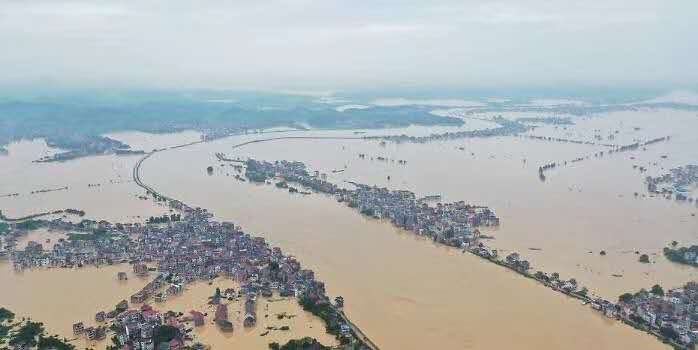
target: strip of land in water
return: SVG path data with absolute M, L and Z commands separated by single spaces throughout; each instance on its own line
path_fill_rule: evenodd
M 138 175 L 138 171 L 134 167 L 134 180 L 138 176 L 137 184 L 153 194 L 167 200 L 173 200 L 170 198 L 166 197 L 161 194 L 157 192 L 146 184 L 142 183 Z M 282 137 L 278 138 L 272 138 L 250 142 L 244 144 L 248 144 L 256 142 L 266 142 L 276 140 L 290 139 L 297 138 L 311 139 L 312 137 Z M 137 165 L 138 169 L 142 164 L 142 162 L 148 159 L 152 154 L 151 152 L 141 159 Z M 200 143 L 199 141 L 194 143 L 187 144 L 176 146 L 171 147 L 167 149 L 173 149 L 185 147 L 194 144 Z M 500 261 L 498 262 L 494 262 L 511 269 L 512 267 Z M 530 278 L 535 278 L 535 276 L 526 275 Z M 236 147 L 240 147 L 244 145 L 236 145 Z M 360 138 L 351 138 L 354 139 L 362 139 Z M 555 288 L 555 286 L 552 287 Z
M 246 176 L 250 181 L 263 182 L 277 178 L 283 183 L 296 183 L 319 192 L 335 196 L 340 202 L 344 202 L 365 215 L 378 218 L 388 218 L 394 225 L 422 235 L 426 235 L 443 244 L 461 248 L 486 260 L 516 272 L 521 275 L 534 280 L 552 289 L 578 299 L 611 318 L 618 319 L 624 323 L 652 334 L 662 341 L 680 348 L 687 347 L 693 340 L 675 337 L 659 328 L 653 328 L 653 322 L 646 322 L 639 315 L 643 306 L 632 310 L 628 308 L 629 303 L 616 303 L 598 298 L 589 298 L 587 288 L 580 289 L 575 279 L 561 280 L 557 274 L 548 274 L 541 271 L 531 272 L 530 262 L 521 259 L 517 253 L 510 254 L 504 259 L 498 258 L 496 250 L 487 248 L 479 239 L 479 232 L 472 234 L 472 226 L 450 227 L 438 230 L 417 226 L 414 216 L 418 216 L 414 203 L 418 201 L 410 191 L 390 191 L 356 183 L 357 190 L 340 189 L 335 185 L 320 178 L 317 173 L 310 175 L 303 163 L 286 161 L 264 162 L 248 159 Z M 232 146 L 233 150 L 248 144 L 249 142 Z M 475 207 L 463 205 L 461 209 L 470 210 Z M 399 200 L 408 198 L 403 204 Z M 653 302 L 650 297 L 647 302 Z M 450 205 L 445 203 L 446 208 Z

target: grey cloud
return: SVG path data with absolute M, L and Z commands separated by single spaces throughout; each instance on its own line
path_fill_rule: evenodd
M 698 84 L 698 31 L 695 25 L 698 2 L 689 0 L 529 1 L 345 1 L 273 0 L 251 1 L 62 1 L 0 1 L 0 44 L 4 49 L 0 59 L 0 84 L 8 85 L 38 81 L 52 81 L 64 84 L 277 89 L 334 89 L 403 86 L 517 86 L 569 84 L 613 86 L 656 85 L 666 86 Z

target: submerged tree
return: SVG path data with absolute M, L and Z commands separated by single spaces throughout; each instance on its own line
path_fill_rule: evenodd
M 650 292 L 658 296 L 664 296 L 664 294 L 665 294 L 663 289 L 660 285 L 656 284 L 651 288 Z
M 623 303 L 628 303 L 632 301 L 634 297 L 633 294 L 629 293 L 625 293 L 619 296 L 619 301 Z

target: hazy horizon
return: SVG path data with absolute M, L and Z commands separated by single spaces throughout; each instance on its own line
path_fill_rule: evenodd
M 383 1 L 367 4 L 345 1 L 312 2 L 275 0 L 256 2 L 146 2 L 62 1 L 0 1 L 0 44 L 9 49 L 0 56 L 0 86 L 138 87 L 143 88 L 199 88 L 278 91 L 334 91 L 338 90 L 460 88 L 495 90 L 501 88 L 601 87 L 605 88 L 694 89 L 698 86 L 698 32 L 693 22 L 698 9 L 696 1 L 672 1 L 644 0 L 631 2 L 615 0 L 598 3 L 580 3 L 572 1 L 445 1 L 437 3 Z

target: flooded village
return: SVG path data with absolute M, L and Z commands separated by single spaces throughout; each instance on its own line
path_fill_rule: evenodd
M 157 343 L 157 336 L 148 337 L 152 325 L 153 330 L 161 326 L 171 326 L 178 329 L 172 345 L 178 346 L 180 339 L 185 346 L 195 346 L 197 342 L 206 343 L 205 338 L 193 337 L 199 323 L 211 324 L 222 331 L 225 327 L 223 307 L 227 299 L 232 297 L 239 301 L 241 314 L 240 323 L 236 322 L 231 333 L 235 335 L 245 330 L 244 324 L 253 325 L 253 320 L 261 318 L 260 304 L 269 289 L 275 296 L 285 292 L 283 283 L 275 284 L 281 277 L 277 275 L 270 275 L 263 263 L 253 271 L 258 274 L 259 281 L 271 282 L 265 287 L 265 282 L 253 283 L 252 276 L 240 281 L 240 285 L 227 285 L 221 289 L 221 304 L 208 307 L 195 307 L 171 308 L 169 302 L 178 300 L 188 287 L 200 284 L 206 285 L 211 281 L 206 271 L 210 262 L 193 261 L 194 273 L 184 273 L 177 269 L 177 264 L 187 260 L 174 254 L 159 256 L 154 252 L 159 250 L 178 251 L 195 256 L 208 243 L 206 235 L 195 235 L 200 242 L 193 242 L 195 249 L 176 249 L 172 247 L 184 247 L 182 233 L 192 230 L 208 231 L 208 227 L 188 224 L 189 220 L 186 215 L 172 219 L 169 212 L 165 220 L 161 213 L 153 213 L 153 221 L 144 216 L 142 222 L 153 222 L 149 224 L 113 224 L 97 221 L 85 221 L 85 227 L 81 228 L 67 222 L 45 220 L 47 227 L 58 230 L 72 230 L 76 233 L 87 235 L 88 240 L 78 236 L 59 242 L 54 240 L 52 245 L 74 254 L 77 248 L 90 250 L 94 244 L 107 237 L 118 243 L 123 235 L 132 240 L 127 249 L 119 243 L 112 246 L 117 252 L 125 251 L 123 255 L 112 255 L 123 259 L 111 261 L 115 265 L 109 265 L 109 260 L 97 261 L 97 265 L 116 267 L 132 280 L 139 275 L 158 280 L 153 284 L 146 284 L 124 297 L 129 306 L 127 310 L 116 314 L 117 306 L 95 308 L 93 316 L 70 319 L 74 323 L 83 322 L 83 332 L 76 335 L 81 339 L 105 339 L 99 343 L 109 343 L 111 335 L 120 335 L 120 343 L 147 348 Z M 502 224 L 507 225 L 509 221 L 501 220 L 490 207 L 470 204 L 465 202 L 437 203 L 441 198 L 425 196 L 421 198 L 414 192 L 361 184 L 370 182 L 363 179 L 347 184 L 348 189 L 341 188 L 331 182 L 324 180 L 322 174 L 308 170 L 303 163 L 281 161 L 277 163 L 258 161 L 250 167 L 251 162 L 247 160 L 246 167 L 249 172 L 245 178 L 253 182 L 255 178 L 267 181 L 277 177 L 286 184 L 277 187 L 301 193 L 311 190 L 329 194 L 332 199 L 353 208 L 367 218 L 375 218 L 414 233 L 418 236 L 456 249 L 478 258 L 483 258 L 529 279 L 544 284 L 552 289 L 574 297 L 581 302 L 586 302 L 587 307 L 598 308 L 602 317 L 612 319 L 619 318 L 633 321 L 632 312 L 622 313 L 623 304 L 610 297 L 599 299 L 581 284 L 588 286 L 587 281 L 572 273 L 557 273 L 550 269 L 544 272 L 536 268 L 536 258 L 524 247 L 517 250 L 507 249 L 498 249 L 490 237 L 479 232 L 483 229 L 493 229 Z M 57 272 L 63 260 L 50 260 L 55 247 L 39 249 L 38 244 L 28 244 L 24 251 L 16 254 L 27 259 L 17 266 L 18 272 L 36 270 L 51 267 L 47 272 Z M 655 322 L 644 325 L 650 332 L 654 331 L 661 336 L 674 335 L 663 328 L 676 326 L 677 344 L 691 337 L 692 327 L 678 326 L 681 319 L 675 315 L 670 318 L 664 317 L 665 323 Z M 223 232 L 237 232 L 242 230 L 236 226 L 225 228 L 204 211 L 199 214 L 215 224 L 211 227 L 214 238 Z M 89 256 L 84 260 L 65 260 L 66 265 L 78 269 L 94 266 L 94 256 Z M 418 166 L 414 158 L 407 156 L 385 155 L 393 159 L 410 159 L 398 164 L 403 168 L 408 168 L 407 164 Z M 231 281 L 239 282 L 231 273 L 230 265 L 216 263 L 221 269 L 217 274 L 230 277 Z M 399 188 L 404 178 L 396 170 L 392 170 L 392 188 Z M 149 181 L 154 181 L 156 187 L 165 189 L 164 193 L 178 194 L 177 190 L 164 185 L 157 180 L 149 177 Z M 109 234 L 92 242 L 94 230 L 104 228 Z M 199 168 L 197 162 L 191 162 L 197 164 L 196 173 L 200 172 L 206 179 L 218 180 L 205 171 L 207 165 Z M 215 248 L 204 260 L 224 259 Z M 325 301 L 334 308 L 342 304 L 328 297 Z M 217 294 L 212 286 L 207 289 L 205 299 Z M 202 163 L 210 163 L 211 157 L 198 155 Z M 87 217 L 94 217 L 94 212 L 89 208 L 83 208 Z M 119 280 L 121 275 L 116 272 L 108 272 L 114 280 Z M 134 257 L 140 254 L 149 258 L 133 259 L 127 252 L 132 252 Z M 261 261 L 273 259 L 273 250 L 268 257 L 260 256 Z M 255 292 L 248 291 L 245 286 L 259 286 Z M 219 175 L 225 171 L 215 167 L 212 172 Z M 239 247 L 232 243 L 222 242 L 224 247 Z M 110 253 L 105 246 L 94 250 Z M 355 296 L 346 301 L 350 306 L 355 301 Z M 452 201 L 454 196 L 445 193 L 444 197 Z M 125 258 L 132 266 L 120 264 Z M 289 297 L 294 299 L 298 298 L 295 290 Z M 338 165 L 333 165 L 330 169 L 345 169 Z M 387 167 L 393 163 L 378 160 Z M 341 172 L 337 172 L 328 176 L 337 178 Z M 358 154 L 372 154 L 360 149 Z M 300 201 L 301 196 L 288 196 Z M 247 272 L 247 266 L 237 266 Z M 439 192 L 429 189 L 426 194 Z M 239 202 L 251 201 L 242 197 Z M 345 329 L 350 328 L 349 323 L 344 323 Z M 466 142 L 468 150 L 473 149 Z M 255 177 L 255 171 L 262 175 Z M 198 206 L 206 202 L 198 201 Z M 160 265 L 161 261 L 170 265 Z M 78 267 L 78 262 L 82 263 L 82 268 Z M 195 276 L 191 281 L 186 278 Z M 140 328 L 146 329 L 144 334 Z M 120 328 L 110 326 L 115 324 Z
M 0 41 L 7 49 L 0 61 L 0 350 L 618 350 L 698 350 L 698 59 L 697 1 L 628 0 L 584 1 L 449 0 L 443 1 L 176 1 L 0 0 Z
M 298 184 L 313 190 L 335 196 L 338 202 L 343 202 L 367 216 L 379 219 L 388 219 L 397 226 L 424 236 L 430 237 L 435 241 L 455 247 L 464 247 L 472 242 L 477 241 L 479 233 L 477 226 L 499 226 L 499 220 L 493 211 L 486 207 L 469 205 L 464 202 L 448 203 L 438 203 L 436 207 L 429 206 L 424 199 L 418 199 L 412 191 L 393 191 L 383 188 L 354 183 L 356 190 L 341 189 L 336 185 L 324 180 L 317 174 L 311 175 L 303 163 L 286 161 L 268 162 L 249 159 L 246 163 L 245 176 L 252 181 L 262 182 L 279 177 L 284 181 Z
M 278 161 L 270 162 L 247 159 L 245 175 L 251 181 L 263 182 L 275 179 L 285 182 L 296 183 L 312 190 L 334 196 L 340 202 L 344 202 L 364 215 L 378 219 L 387 219 L 394 225 L 419 235 L 426 236 L 440 243 L 458 248 L 510 269 L 526 277 L 534 279 L 544 285 L 579 300 L 610 318 L 619 320 L 636 328 L 650 332 L 661 340 L 678 348 L 692 348 L 698 341 L 698 308 L 695 304 L 698 293 L 695 282 L 689 282 L 684 289 L 671 290 L 665 297 L 664 292 L 648 292 L 643 290 L 630 297 L 626 294 L 621 295 L 617 302 L 591 296 L 588 288 L 579 285 L 575 278 L 561 279 L 558 273 L 547 273 L 539 270 L 535 272 L 532 264 L 515 252 L 500 258 L 496 249 L 489 248 L 480 237 L 479 226 L 499 226 L 499 220 L 492 210 L 486 207 L 468 205 L 463 202 L 441 203 L 431 206 L 416 197 L 414 193 L 404 190 L 392 190 L 354 183 L 355 190 L 341 189 L 337 186 L 324 180 L 318 172 L 311 174 L 301 162 Z M 661 285 L 654 288 L 661 291 Z
M 634 293 L 625 293 L 619 296 L 619 302 L 615 305 L 609 304 L 603 301 L 595 301 L 591 304 L 594 309 L 601 310 L 609 315 L 621 318 L 627 323 L 641 330 L 647 331 L 669 341 L 680 344 L 689 348 L 694 347 L 698 337 L 698 330 L 695 325 L 698 312 L 696 305 L 698 298 L 698 284 L 694 281 L 690 281 L 683 286 L 665 291 L 663 287 L 655 285 L 649 290 L 643 289 Z
M 206 210 L 189 207 L 174 200 L 170 205 L 184 214 L 181 218 L 163 225 L 115 224 L 85 220 L 75 224 L 58 219 L 32 221 L 32 227 L 71 232 L 67 239 L 61 239 L 46 251 L 40 242 L 32 242 L 23 250 L 15 250 L 11 244 L 8 254 L 16 271 L 35 268 L 81 268 L 85 266 L 131 265 L 136 276 L 156 275 L 156 277 L 128 299 L 120 302 L 111 310 L 95 310 L 94 322 L 86 320 L 75 320 L 73 327 L 75 336 L 97 341 L 110 337 L 118 348 L 140 350 L 182 348 L 192 340 L 190 327 L 203 325 L 205 314 L 195 309 L 188 313 L 158 312 L 147 303 L 161 303 L 169 297 L 181 294 L 186 286 L 197 281 L 210 281 L 223 276 L 231 279 L 239 285 L 239 289 L 218 290 L 212 295 L 210 303 L 218 306 L 213 320 L 225 331 L 234 331 L 227 315 L 227 306 L 223 303 L 229 298 L 245 298 L 244 327 L 253 327 L 257 321 L 257 297 L 295 297 L 305 310 L 318 316 L 325 322 L 327 332 L 335 336 L 338 342 L 354 348 L 372 349 L 369 342 L 342 314 L 343 299 L 331 300 L 326 296 L 324 284 L 316 280 L 313 271 L 303 268 L 295 258 L 283 254 L 280 248 L 271 248 L 262 237 L 251 237 L 232 223 L 211 221 L 211 216 Z M 26 234 L 26 230 L 12 223 L 9 234 L 11 242 L 13 236 Z M 127 279 L 127 272 L 119 272 L 115 278 L 122 280 Z M 203 344 L 195 344 L 194 348 L 203 348 Z
M 671 198 L 673 196 L 676 200 L 683 201 L 693 202 L 698 200 L 693 194 L 698 184 L 698 165 L 687 165 L 674 168 L 664 175 L 652 177 L 648 175 L 645 180 L 648 192 L 654 194 L 660 194 Z

